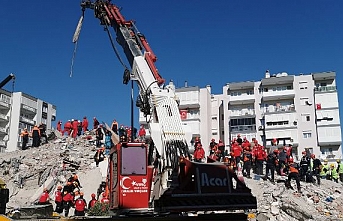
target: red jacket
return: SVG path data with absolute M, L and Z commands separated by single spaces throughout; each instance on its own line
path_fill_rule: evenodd
M 242 150 L 243 150 L 241 146 L 237 144 L 234 144 L 232 147 L 231 153 L 232 151 L 234 155 L 234 157 L 238 157 L 241 156 Z
M 88 208 L 88 209 L 92 208 L 95 204 L 97 201 L 95 198 L 93 198 L 89 201 Z
M 265 160 L 265 159 L 267 155 L 266 153 L 262 147 L 259 147 L 256 152 L 256 155 L 255 156 L 257 160 Z
M 58 189 L 55 193 L 55 202 L 62 202 L 63 198 L 62 196 L 62 192 L 59 190 Z
M 205 156 L 205 152 L 203 148 L 202 147 L 198 147 L 194 152 L 194 158 L 197 159 L 203 159 Z
M 68 121 L 64 124 L 64 128 L 67 129 L 71 129 L 72 127 L 72 125 L 70 121 Z
M 71 204 L 74 200 L 74 197 L 70 194 L 72 193 L 67 193 L 67 194 L 63 196 L 63 201 L 66 202 L 71 202 Z
M 105 197 L 101 199 L 101 203 L 109 203 L 109 199 Z
M 48 202 L 49 196 L 48 192 L 43 192 L 39 200 L 39 203 L 44 203 Z
M 87 205 L 87 204 L 85 200 L 86 199 L 81 198 L 78 198 L 75 202 L 75 210 L 78 211 L 84 211 Z
M 85 117 L 82 122 L 82 127 L 84 130 L 88 129 L 88 125 L 89 125 L 88 121 Z

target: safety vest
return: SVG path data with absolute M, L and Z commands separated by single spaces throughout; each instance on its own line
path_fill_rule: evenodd
M 343 163 L 341 163 L 339 164 L 339 168 L 338 172 L 339 174 L 343 174 Z
M 332 178 L 334 179 L 338 179 L 339 176 L 335 168 L 330 170 Z
M 324 164 L 322 167 L 320 174 L 322 176 L 326 175 L 327 172 L 324 171 L 325 168 L 328 172 L 329 168 L 328 164 Z

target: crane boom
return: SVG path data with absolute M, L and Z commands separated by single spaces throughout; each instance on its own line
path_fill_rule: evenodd
M 0 88 L 1 88 L 7 84 L 10 80 L 14 80 L 15 79 L 15 75 L 13 73 L 9 74 L 1 83 L 0 81 Z

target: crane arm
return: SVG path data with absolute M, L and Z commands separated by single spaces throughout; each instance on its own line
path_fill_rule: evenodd
M 4 86 L 10 81 L 15 79 L 15 75 L 11 73 L 12 74 L 10 74 L 1 82 L 0 83 L 0 88 L 2 88 Z

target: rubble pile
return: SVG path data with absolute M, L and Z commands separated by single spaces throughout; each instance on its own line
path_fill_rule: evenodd
M 32 147 L 24 151 L 20 150 L 13 152 L 0 154 L 0 176 L 6 183 L 10 191 L 10 200 L 6 207 L 10 210 L 32 205 L 36 202 L 41 194 L 44 187 L 49 188 L 51 200 L 54 198 L 54 191 L 58 185 L 64 185 L 73 172 L 80 174 L 86 177 L 85 173 L 94 169 L 93 158 L 95 149 L 94 140 L 94 135 L 81 136 L 76 140 L 65 137 L 59 137 L 52 141 L 37 148 Z M 90 191 L 96 190 L 99 184 L 92 184 Z M 100 185 L 101 180 L 101 174 L 98 180 Z M 99 174 L 98 170 L 95 176 Z
M 295 179 L 292 184 L 295 190 L 285 188 L 285 183 L 284 181 L 288 177 L 276 176 L 277 183 L 272 183 L 268 180 L 245 179 L 247 185 L 252 191 L 253 195 L 257 198 L 258 206 L 254 217 L 249 220 L 265 221 L 269 220 L 274 221 L 279 221 L 283 220 L 288 221 L 297 221 L 301 220 L 306 221 L 314 220 L 319 220 L 323 221 L 328 220 L 343 220 L 343 205 L 342 184 L 327 180 L 321 180 L 321 185 L 319 186 L 311 183 L 301 182 L 302 193 L 297 193 L 296 191 Z
M 63 137 L 58 137 L 48 143 L 36 148 L 30 148 L 24 151 L 19 150 L 14 152 L 0 154 L 0 176 L 6 183 L 10 191 L 10 200 L 7 206 L 7 210 L 30 206 L 36 202 L 41 194 L 44 187 L 49 188 L 51 200 L 54 198 L 54 192 L 58 184 L 63 186 L 72 173 L 76 172 L 82 185 L 82 189 L 85 193 L 85 198 L 88 202 L 90 194 L 96 191 L 106 174 L 106 168 L 96 167 L 93 158 L 95 149 L 94 140 L 94 134 L 88 134 L 75 140 Z M 343 220 L 343 203 L 342 184 L 326 180 L 322 180 L 320 186 L 310 183 L 301 182 L 302 193 L 298 193 L 294 190 L 286 188 L 284 182 L 286 177 L 276 175 L 276 182 L 272 183 L 255 175 L 255 179 L 245 179 L 245 183 L 252 191 L 253 195 L 257 198 L 258 206 L 256 210 L 249 211 L 249 221 L 255 221 L 280 220 L 295 221 L 302 220 L 306 221 L 315 220 Z M 292 181 L 292 185 L 295 186 L 295 181 Z M 104 166 L 108 162 L 103 162 Z

